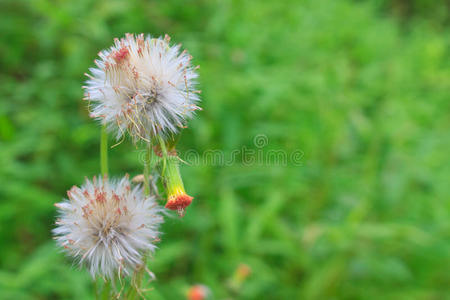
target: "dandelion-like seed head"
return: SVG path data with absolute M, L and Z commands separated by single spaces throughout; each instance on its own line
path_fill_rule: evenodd
M 159 233 L 158 228 L 163 221 L 161 214 L 161 209 L 156 203 L 153 197 L 145 197 L 141 186 L 131 187 L 128 175 L 116 181 L 101 177 L 88 180 L 80 187 L 75 186 L 67 192 L 69 198 L 60 203 L 54 204 L 59 208 L 60 218 L 56 221 L 57 226 L 53 231 L 58 244 L 63 247 L 82 264 L 87 265 L 92 276 L 98 275 L 112 279 L 116 273 L 120 276 L 123 274 L 127 275 L 142 264 L 142 259 L 144 252 L 153 252 L 156 247 L 154 243 L 158 240 Z
M 108 124 L 109 129 L 117 132 L 117 140 L 127 132 L 136 140 L 141 139 L 147 140 L 156 135 L 166 136 L 170 133 L 177 133 L 180 128 L 185 126 L 185 121 L 193 116 L 193 112 L 198 109 L 199 93 L 195 88 L 197 75 L 196 68 L 191 65 L 191 56 L 185 51 L 180 52 L 180 45 L 170 46 L 170 39 L 167 35 L 163 38 L 152 38 L 148 36 L 127 34 L 124 39 L 115 39 L 115 45 L 99 53 L 100 59 L 94 61 L 98 68 L 91 68 L 89 78 L 85 87 L 85 99 L 92 101 L 91 116 L 101 120 L 104 124 Z

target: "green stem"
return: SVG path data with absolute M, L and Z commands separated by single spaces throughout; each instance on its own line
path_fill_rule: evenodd
M 106 129 L 106 125 L 102 125 L 101 131 L 100 152 L 100 163 L 101 173 L 103 176 L 108 175 L 108 138 Z
M 152 148 L 151 143 L 148 143 L 147 146 L 144 162 L 144 192 L 146 196 L 149 196 L 150 194 L 150 182 L 149 184 L 150 176 L 150 170 L 151 158 Z
M 126 298 L 128 300 L 134 300 L 136 295 L 136 292 L 135 287 L 131 286 L 130 290 Z
M 164 141 L 161 136 L 158 136 L 158 139 L 160 146 L 162 154 L 162 160 L 163 164 L 161 174 L 162 177 L 166 176 L 165 175 L 166 166 L 168 155 L 168 154 L 165 142 Z
M 100 146 L 100 167 L 102 176 L 107 176 L 108 174 L 108 138 L 107 134 L 106 125 L 102 125 L 101 131 Z M 111 299 L 110 298 L 111 287 L 111 283 L 109 280 L 104 283 L 100 299 L 105 300 Z M 96 292 L 97 295 L 97 285 L 95 286 Z
M 131 286 L 129 291 L 127 297 L 128 300 L 133 300 L 137 297 L 135 296 L 141 295 L 141 291 L 140 291 L 146 264 L 147 258 L 146 254 L 145 256 L 144 254 L 142 266 L 137 270 L 135 272 L 133 276 Z
M 144 165 L 144 192 L 146 196 L 150 195 L 150 174 L 151 170 L 157 162 L 154 158 L 152 144 L 150 141 L 146 146 L 145 152 Z M 147 259 L 147 255 L 144 255 L 142 265 L 139 269 L 134 272 L 133 279 L 134 284 L 132 284 L 128 293 L 127 299 L 131 300 L 136 298 L 137 295 L 140 294 L 139 290 L 140 290 L 145 270 L 146 263 Z
M 108 300 L 110 299 L 111 283 L 108 279 L 104 284 L 101 295 L 101 299 L 104 300 Z
M 150 141 L 146 146 L 145 152 L 144 163 L 144 194 L 149 197 L 150 194 L 150 170 L 152 162 L 152 145 Z M 132 300 L 136 297 L 138 293 L 138 289 L 140 289 L 142 278 L 143 272 L 145 268 L 146 260 L 144 255 L 143 265 L 140 269 L 135 271 L 133 278 L 134 284 L 132 283 L 129 291 L 127 299 Z
M 93 282 L 95 294 L 95 298 L 96 300 L 100 300 L 99 295 L 97 280 L 97 278 L 95 278 Z

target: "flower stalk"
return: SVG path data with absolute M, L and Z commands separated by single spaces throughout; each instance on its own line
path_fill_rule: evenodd
M 111 283 L 110 280 L 106 280 L 104 283 L 103 288 L 101 295 L 101 300 L 109 300 L 110 298 L 111 287 Z
M 103 124 L 101 128 L 100 150 L 100 167 L 102 176 L 106 176 L 108 173 L 108 138 L 107 133 L 106 124 Z
M 101 175 L 105 178 L 108 174 L 108 138 L 107 133 L 106 124 L 102 124 L 101 130 L 100 145 L 100 165 Z M 109 279 L 105 279 L 101 293 L 101 300 L 109 299 L 110 294 L 111 290 L 111 283 Z M 98 292 L 97 289 L 97 285 L 95 285 L 96 292 L 95 290 L 96 296 Z
M 150 187 L 150 175 L 151 169 L 154 165 L 152 158 L 153 158 L 153 152 L 152 145 L 151 141 L 146 143 L 145 155 L 144 160 L 144 193 L 147 197 L 151 194 Z M 133 275 L 132 283 L 130 289 L 128 293 L 127 299 L 134 299 L 139 294 L 141 289 L 142 279 L 143 278 L 147 260 L 147 255 L 144 254 L 142 261 L 142 266 L 137 267 Z
M 146 146 L 144 162 L 144 192 L 146 196 L 150 195 L 150 170 L 152 159 L 152 149 L 150 141 Z

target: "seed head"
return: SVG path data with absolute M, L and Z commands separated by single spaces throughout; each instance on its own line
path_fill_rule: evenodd
M 80 188 L 75 186 L 67 192 L 69 198 L 55 205 L 59 210 L 60 218 L 56 221 L 57 226 L 53 231 L 57 243 L 65 249 L 82 264 L 87 265 L 92 276 L 100 275 L 104 277 L 113 278 L 115 273 L 127 275 L 142 264 L 143 253 L 148 251 L 153 252 L 156 247 L 154 243 L 158 240 L 159 233 L 158 228 L 163 221 L 161 214 L 161 208 L 157 206 L 153 197 L 145 197 L 141 187 L 137 186 L 132 189 L 128 175 L 119 180 L 110 180 L 106 178 L 94 177 L 92 181 L 87 180 Z
M 186 51 L 180 52 L 180 45 L 170 46 L 170 39 L 166 34 L 165 39 L 146 37 L 142 34 L 138 35 L 127 34 L 124 39 L 115 39 L 115 44 L 110 48 L 99 53 L 100 59 L 95 60 L 97 68 L 90 68 L 91 75 L 87 74 L 89 78 L 85 87 L 85 99 L 92 102 L 91 116 L 100 120 L 111 130 L 116 132 L 118 139 L 128 132 L 135 141 L 139 139 L 147 140 L 156 135 L 166 136 L 170 133 L 176 133 L 180 128 L 185 127 L 185 121 L 193 116 L 193 112 L 198 109 L 199 91 L 195 90 L 197 74 L 196 69 L 191 64 L 191 57 Z

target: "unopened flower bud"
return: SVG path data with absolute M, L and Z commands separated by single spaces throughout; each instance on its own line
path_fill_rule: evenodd
M 179 168 L 179 159 L 175 156 L 168 156 L 166 168 L 165 181 L 167 190 L 168 198 L 165 207 L 172 210 L 176 210 L 180 213 L 183 213 L 185 208 L 191 204 L 193 197 L 186 194 L 183 183 L 180 173 Z
M 198 285 L 195 285 L 191 286 L 187 292 L 187 299 L 190 300 L 205 300 L 209 297 L 210 293 L 210 292 L 209 288 L 204 285 L 196 284 Z

